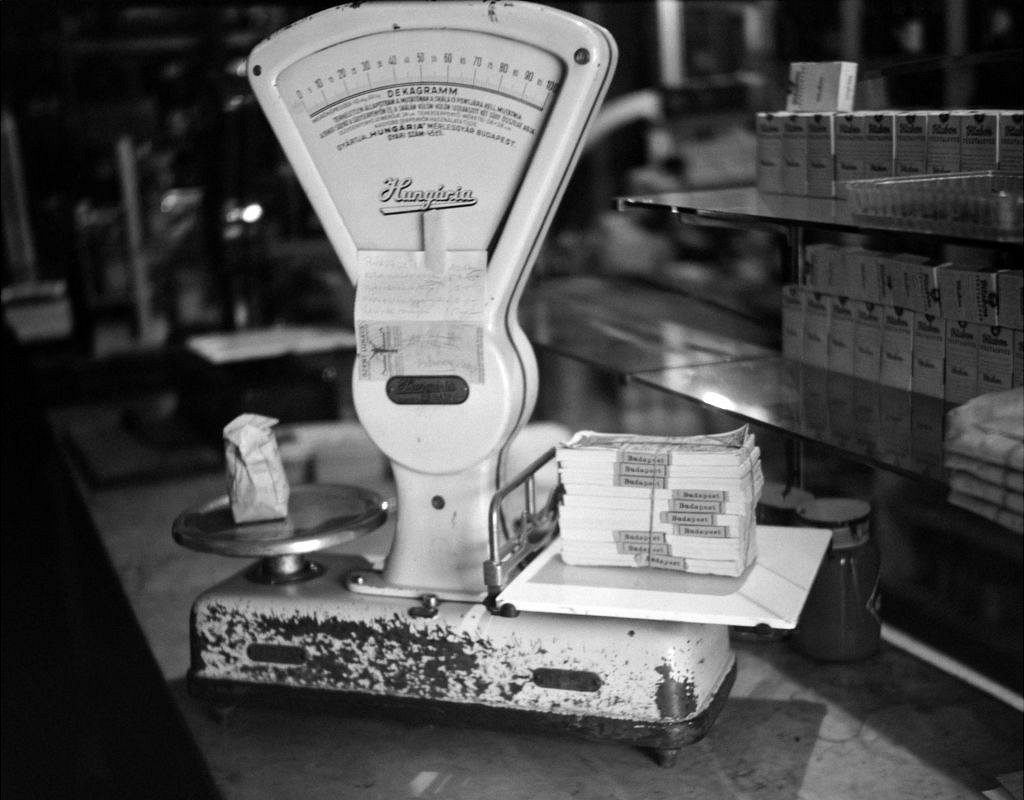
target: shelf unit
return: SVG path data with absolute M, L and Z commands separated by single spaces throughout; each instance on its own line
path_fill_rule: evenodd
M 949 488 L 943 465 L 944 418 L 951 405 L 935 398 L 891 388 L 790 360 L 780 354 L 780 321 L 747 318 L 697 298 L 637 279 L 574 276 L 539 279 L 524 295 L 520 318 L 535 347 L 583 363 L 601 371 L 780 433 L 791 450 L 786 464 L 800 463 L 805 444 L 813 444 L 841 460 L 854 461 L 904 480 L 925 498 L 914 501 L 942 507 Z M 620 198 L 618 209 L 660 210 L 677 216 L 681 223 L 774 231 L 784 238 L 790 280 L 798 280 L 805 230 L 921 237 L 920 241 L 999 249 L 1020 256 L 1022 237 L 985 238 L 902 231 L 862 224 L 852 216 L 845 201 L 762 194 L 752 187 Z M 934 663 L 1021 708 L 1018 639 L 1002 642 L 1005 632 L 1020 625 L 972 625 L 966 614 L 951 620 L 956 598 L 930 597 L 915 584 L 899 589 L 897 604 L 913 607 L 920 622 L 915 628 L 904 626 L 905 616 L 884 628 L 890 642 L 919 653 L 941 653 Z M 996 563 L 1020 572 L 1021 538 L 968 512 L 946 505 L 942 523 L 960 528 L 982 563 Z M 965 630 L 977 641 L 961 645 Z
M 777 323 L 751 320 L 692 298 L 636 281 L 569 276 L 539 281 L 523 300 L 523 320 L 534 343 L 553 352 L 591 364 L 629 380 L 706 405 L 805 442 L 827 445 L 846 457 L 942 488 L 946 483 L 942 462 L 943 425 L 950 404 L 939 399 L 891 388 L 784 358 L 779 351 Z M 806 229 L 893 235 L 901 231 L 862 225 L 852 216 L 845 201 L 769 194 L 748 187 L 619 198 L 619 210 L 635 208 L 662 210 L 690 224 L 773 230 L 785 237 L 791 280 L 801 279 L 800 253 Z M 1021 249 L 1022 237 L 985 238 L 943 235 L 944 243 Z M 907 230 L 906 236 L 930 236 Z

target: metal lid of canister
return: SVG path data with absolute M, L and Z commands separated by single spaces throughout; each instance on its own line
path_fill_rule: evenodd
M 756 510 L 758 524 L 785 525 L 792 525 L 796 523 L 796 514 L 799 507 L 808 503 L 814 499 L 814 495 L 804 489 L 778 482 L 766 481 L 763 486 Z
M 801 506 L 814 500 L 814 495 L 806 490 L 779 482 L 766 481 L 763 486 L 760 497 L 760 502 L 773 507 L 797 510 Z
M 870 532 L 871 504 L 858 498 L 833 497 L 816 498 L 797 509 L 797 516 L 800 522 L 815 527 L 832 529 L 832 547 L 837 550 L 858 546 L 869 538 Z

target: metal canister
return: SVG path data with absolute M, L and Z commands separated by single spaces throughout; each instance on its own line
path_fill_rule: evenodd
M 797 511 L 799 507 L 806 505 L 815 499 L 813 494 L 800 488 L 779 482 L 766 481 L 762 489 L 759 501 L 756 507 L 756 520 L 758 524 L 767 525 L 793 526 L 797 524 Z
M 852 498 L 818 498 L 797 509 L 798 524 L 832 530 L 832 540 L 809 594 L 798 624 L 789 640 L 795 649 L 813 658 L 828 661 L 852 661 L 865 658 L 877 652 L 880 640 L 879 595 L 880 554 L 871 534 L 871 506 L 865 501 Z

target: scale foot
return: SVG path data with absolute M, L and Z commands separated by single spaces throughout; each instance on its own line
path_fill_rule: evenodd
M 660 767 L 666 768 L 670 768 L 674 766 L 681 748 L 660 748 L 652 750 L 652 755 L 656 764 Z
M 207 706 L 207 712 L 210 718 L 219 725 L 227 725 L 235 713 L 238 707 L 238 704 L 216 703 L 209 703 Z

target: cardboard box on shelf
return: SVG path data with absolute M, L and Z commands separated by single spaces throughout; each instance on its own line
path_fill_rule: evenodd
M 853 301 L 855 321 L 854 344 L 854 375 L 864 380 L 875 382 L 879 381 L 880 371 L 883 324 L 883 306 L 869 301 Z
M 952 319 L 945 319 L 946 339 L 946 361 L 944 397 L 947 401 L 954 403 L 963 403 L 975 396 L 977 392 L 978 352 L 978 343 L 980 336 L 980 326 L 974 323 Z
M 827 279 L 825 291 L 831 294 L 847 297 L 851 296 L 851 289 L 856 291 L 857 287 L 853 282 L 851 272 L 847 267 L 847 257 L 848 246 L 836 245 L 824 251 L 824 256 Z
M 1013 367 L 1012 380 L 1011 382 L 1013 387 L 1024 385 L 1024 331 L 1018 329 L 1013 331 L 1013 352 L 1012 357 Z
M 867 177 L 865 148 L 866 144 L 867 122 L 870 112 L 850 112 L 836 115 L 834 123 L 835 159 L 835 197 L 848 198 L 846 183 L 852 180 L 859 180 Z
M 800 112 L 792 112 L 782 117 L 782 189 L 783 193 L 803 196 L 807 194 L 808 156 L 808 113 Z
M 1018 173 L 1024 173 L 1024 112 L 1017 110 L 1011 111 L 999 111 L 998 130 L 998 169 L 1003 172 Z
M 998 153 L 997 149 L 999 117 L 996 111 L 972 111 L 962 114 L 962 130 L 960 164 L 960 171 L 992 171 L 998 167 Z
M 829 296 L 817 291 L 805 292 L 804 315 L 804 335 L 802 353 L 804 363 L 824 369 L 828 367 L 828 340 L 830 305 Z
M 849 293 L 853 298 L 878 304 L 882 301 L 882 254 L 875 250 L 863 248 L 848 248 L 845 252 L 845 265 L 849 275 Z
M 938 284 L 938 273 L 945 265 L 928 258 L 902 258 L 901 263 L 906 305 L 917 313 L 931 314 L 937 316 L 941 315 L 940 299 Z
M 834 295 L 830 297 L 829 318 L 828 349 L 828 370 L 851 376 L 854 372 L 855 322 L 852 303 L 846 296 Z
M 782 193 L 782 180 L 783 156 L 782 151 L 783 137 L 782 113 L 758 112 L 756 116 L 756 180 L 759 191 L 767 193 Z
M 803 250 L 803 284 L 808 287 L 820 292 L 826 292 L 830 290 L 829 284 L 830 278 L 830 265 L 832 257 L 838 246 L 830 243 L 814 243 L 805 246 Z
M 996 313 L 997 274 L 984 265 L 958 263 L 954 262 L 947 265 L 937 272 L 942 316 L 946 318 L 988 325 L 997 324 Z
M 813 197 L 833 197 L 835 192 L 834 135 L 834 114 L 829 111 L 810 114 L 807 121 L 807 195 Z
M 996 287 L 997 301 L 996 322 L 1001 326 L 1016 329 L 1024 329 L 1024 270 L 1018 269 L 996 271 Z
M 909 303 L 915 311 L 936 316 L 942 316 L 939 283 L 939 276 L 942 270 L 948 266 L 948 262 L 937 263 L 933 261 L 928 261 L 909 270 L 911 281 Z
M 786 111 L 852 111 L 856 86 L 857 70 L 857 62 L 835 61 L 837 62 L 794 62 L 790 64 L 786 104 Z
M 912 392 L 938 398 L 944 398 L 945 363 L 945 333 L 943 321 L 938 317 L 930 314 L 918 313 L 915 318 L 913 346 L 912 381 Z
M 787 284 L 782 287 L 782 302 L 781 306 L 782 322 L 782 352 L 784 357 L 797 361 L 803 361 L 804 317 L 804 297 L 807 289 L 797 284 Z
M 912 401 L 910 393 L 883 386 L 879 390 L 879 431 L 878 448 L 883 451 L 901 458 L 911 451 L 912 431 Z
M 882 349 L 881 354 L 879 380 L 885 386 L 910 392 L 912 385 L 912 356 L 913 352 L 914 312 L 904 308 L 885 306 L 883 314 Z
M 876 179 L 889 177 L 893 176 L 893 162 L 895 146 L 895 114 L 891 111 L 878 111 L 870 114 L 866 119 L 866 125 L 864 151 L 864 177 Z
M 894 175 L 898 177 L 912 177 L 926 174 L 927 164 L 927 125 L 926 115 L 920 111 L 899 112 L 895 118 Z
M 977 393 L 982 394 L 1011 388 L 1013 373 L 1013 333 L 1011 329 L 994 326 L 979 326 L 977 381 Z
M 912 305 L 912 287 L 914 283 L 913 274 L 923 266 L 931 263 L 928 257 L 914 253 L 885 253 L 880 257 L 882 272 L 882 302 L 887 305 L 902 307 L 917 311 Z
M 963 114 L 952 111 L 934 111 L 928 113 L 927 152 L 926 169 L 929 174 L 945 174 L 959 172 L 961 168 L 960 161 Z

